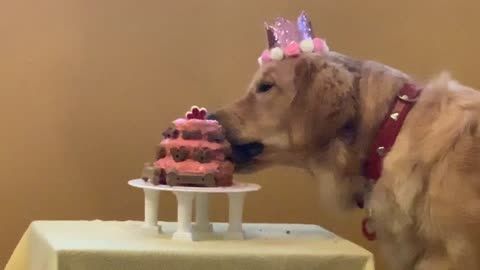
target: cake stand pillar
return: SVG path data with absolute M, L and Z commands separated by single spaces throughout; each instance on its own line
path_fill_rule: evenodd
M 246 193 L 244 192 L 237 192 L 233 193 L 228 193 L 229 203 L 229 223 L 227 231 L 225 237 L 226 239 L 230 239 L 239 240 L 244 239 L 244 234 L 242 226 L 243 212 L 244 201 Z
M 195 193 L 191 192 L 187 192 L 175 191 L 174 193 L 177 199 L 177 230 L 173 235 L 173 239 L 180 240 L 188 240 L 192 241 L 194 238 L 192 231 L 192 204 Z
M 209 194 L 207 193 L 196 193 L 195 198 L 195 216 L 196 220 L 195 229 L 197 232 L 204 233 L 209 233 L 213 231 L 212 225 L 210 224 L 209 217 Z
M 159 195 L 160 191 L 147 189 L 144 189 L 144 226 L 147 227 L 152 228 L 156 228 L 158 225 L 158 229 L 161 230 L 161 228 L 158 224 L 158 217 L 159 199 Z

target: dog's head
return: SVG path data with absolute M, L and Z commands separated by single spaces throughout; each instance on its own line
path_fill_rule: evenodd
M 255 73 L 245 95 L 233 103 L 215 112 L 210 118 L 218 120 L 226 130 L 228 140 L 232 143 L 233 149 L 232 159 L 242 168 L 252 171 L 275 164 L 303 166 L 311 157 L 321 158 L 322 153 L 333 140 L 338 138 L 348 140 L 354 127 L 357 106 L 356 102 L 355 79 L 346 67 L 333 60 L 332 55 L 303 54 L 298 57 L 264 63 Z

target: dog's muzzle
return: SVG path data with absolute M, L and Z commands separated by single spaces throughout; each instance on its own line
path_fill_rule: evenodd
M 254 142 L 241 144 L 237 143 L 229 137 L 227 131 L 227 139 L 231 144 L 231 155 L 227 158 L 231 160 L 237 167 L 241 167 L 245 166 L 251 162 L 255 157 L 262 153 L 264 149 L 264 145 L 259 142 Z M 214 114 L 207 115 L 207 119 L 211 120 L 215 120 L 220 122 L 218 117 Z
M 240 165 L 249 163 L 251 161 L 257 156 L 263 152 L 264 146 L 262 143 L 254 142 L 252 143 L 237 145 L 232 145 L 232 151 L 230 159 L 236 164 Z

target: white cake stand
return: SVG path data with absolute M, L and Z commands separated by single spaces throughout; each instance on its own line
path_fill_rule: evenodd
M 225 239 L 244 239 L 244 234 L 242 224 L 244 199 L 247 192 L 258 191 L 261 187 L 256 184 L 236 182 L 231 186 L 227 187 L 215 187 L 211 188 L 205 187 L 186 187 L 162 185 L 154 185 L 141 179 L 129 180 L 128 184 L 135 187 L 144 189 L 145 201 L 144 209 L 145 213 L 145 226 L 153 228 L 157 228 L 158 222 L 159 195 L 161 191 L 166 191 L 173 192 L 177 199 L 177 227 L 176 231 L 173 235 L 173 239 L 194 241 L 205 237 L 213 232 L 209 219 L 208 208 L 208 197 L 209 193 L 227 193 L 229 200 L 229 211 L 228 220 L 229 224 Z M 192 202 L 195 197 L 196 216 L 195 227 L 192 226 Z M 160 232 L 162 228 L 158 228 Z

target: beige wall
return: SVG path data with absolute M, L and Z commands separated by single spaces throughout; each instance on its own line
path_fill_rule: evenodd
M 236 1 L 231 0 L 189 1 L 157 1 L 19 0 L 15 1 L 0 1 L 0 103 L 0 266 L 4 264 L 21 235 L 33 219 L 110 219 L 121 220 L 142 218 L 142 193 L 125 185 L 127 180 L 138 176 L 143 162 L 151 158 L 162 131 L 172 119 L 180 115 L 193 103 L 214 108 L 239 97 L 257 64 L 256 59 L 265 43 L 262 25 L 264 19 L 279 15 L 296 16 L 303 7 L 310 13 L 316 32 L 327 38 L 331 49 L 362 58 L 373 58 L 425 79 L 441 69 L 450 69 L 461 81 L 480 87 L 477 62 L 479 58 L 476 49 L 480 47 L 478 32 L 480 2 L 475 0 L 455 1 L 448 0 L 368 1 L 345 0 L 315 1 L 300 0 Z M 284 222 L 317 223 L 372 250 L 373 246 L 365 241 L 359 233 L 360 215 L 339 219 L 319 209 L 315 182 L 299 171 L 276 168 L 263 173 L 241 178 L 264 185 L 263 192 L 250 196 L 246 207 L 246 220 L 253 222 Z M 173 196 L 165 196 L 161 200 L 163 207 L 162 218 L 171 219 L 175 216 Z M 225 202 L 218 197 L 213 214 L 216 219 L 224 221 Z

